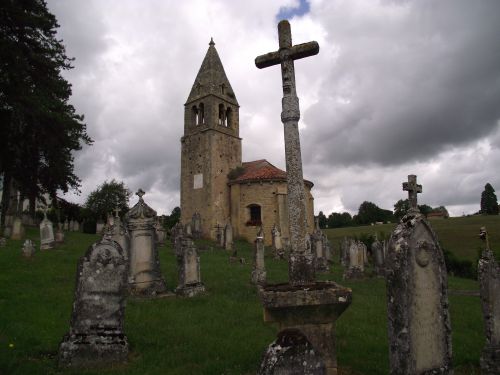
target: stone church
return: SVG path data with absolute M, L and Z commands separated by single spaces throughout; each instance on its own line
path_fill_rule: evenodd
M 263 227 L 266 245 L 272 242 L 271 231 L 275 223 L 280 229 L 285 242 L 288 237 L 287 189 L 286 172 L 274 166 L 264 159 L 242 163 L 242 140 L 239 136 L 239 105 L 212 39 L 185 105 L 184 126 L 184 134 L 181 140 L 181 222 L 185 224 L 191 222 L 193 215 L 198 212 L 201 217 L 202 237 L 215 239 L 218 226 L 232 225 L 234 236 L 253 241 L 260 226 Z M 313 198 L 311 192 L 312 182 L 304 180 L 307 205 L 307 219 L 308 231 L 312 233 L 314 226 Z

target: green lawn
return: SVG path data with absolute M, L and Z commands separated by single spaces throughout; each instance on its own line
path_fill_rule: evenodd
M 264 350 L 275 337 L 277 326 L 263 323 L 261 306 L 254 286 L 249 283 L 251 270 L 251 245 L 237 241 L 238 254 L 247 259 L 247 264 L 228 264 L 228 253 L 207 242 L 199 243 L 208 250 L 200 252 L 202 279 L 207 288 L 207 294 L 190 299 L 128 300 L 125 331 L 131 345 L 130 361 L 126 366 L 98 371 L 62 371 L 57 369 L 55 357 L 62 337 L 68 330 L 72 304 L 77 260 L 97 237 L 78 233 L 67 233 L 67 243 L 56 250 L 37 253 L 34 259 L 25 259 L 20 256 L 21 241 L 9 241 L 8 246 L 0 250 L 0 374 L 198 374 L 255 374 Z M 334 280 L 353 289 L 353 303 L 340 318 L 337 325 L 337 352 L 341 374 L 388 374 L 388 366 L 385 288 L 383 279 L 376 278 L 359 281 L 342 282 L 342 271 L 337 262 L 332 272 L 319 278 Z M 452 295 L 450 299 L 451 317 L 453 332 L 453 351 L 456 374 L 478 374 L 479 355 L 484 343 L 482 316 L 478 297 Z M 175 258 L 169 245 L 160 249 L 162 270 L 170 289 L 175 288 L 177 275 Z M 285 281 L 287 277 L 287 266 L 285 262 L 266 258 L 269 282 Z M 455 278 L 449 278 L 450 289 L 477 289 L 477 281 Z M 337 230 L 329 230 L 328 234 L 334 242 L 348 232 L 345 228 L 340 235 Z M 474 229 L 472 236 L 477 235 L 476 222 L 463 225 Z M 28 230 L 28 237 L 38 240 L 36 230 Z M 364 227 L 365 231 L 382 228 L 378 227 Z

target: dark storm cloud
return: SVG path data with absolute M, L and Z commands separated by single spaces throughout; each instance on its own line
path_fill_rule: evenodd
M 338 58 L 322 72 L 327 76 L 319 94 L 320 100 L 305 112 L 304 119 L 315 131 L 304 131 L 304 141 L 310 152 L 305 155 L 308 163 L 334 164 L 340 165 L 399 164 L 417 160 L 425 161 L 442 152 L 455 146 L 466 144 L 492 133 L 500 116 L 500 50 L 498 46 L 500 2 L 415 1 L 399 3 L 385 3 L 377 17 L 362 9 L 339 12 L 334 2 L 319 16 L 324 24 L 330 25 L 327 41 L 337 46 Z

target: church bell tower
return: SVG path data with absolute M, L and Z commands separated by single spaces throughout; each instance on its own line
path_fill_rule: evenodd
M 230 192 L 228 184 L 228 173 L 234 169 L 241 166 L 241 139 L 239 135 L 239 105 L 225 72 L 222 63 L 215 47 L 215 43 L 211 40 L 206 54 L 185 104 L 184 125 L 184 134 L 181 140 L 181 222 L 185 224 L 190 222 L 194 213 L 199 213 L 202 221 L 202 236 L 209 238 L 215 238 L 215 226 L 224 225 L 230 221 Z

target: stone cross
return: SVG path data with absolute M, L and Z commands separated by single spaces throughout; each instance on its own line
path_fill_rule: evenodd
M 142 200 L 142 198 L 145 194 L 145 192 L 140 188 L 136 193 L 137 196 L 139 196 L 139 199 Z
M 296 94 L 296 89 L 294 69 L 294 60 L 316 55 L 319 51 L 319 46 L 317 42 L 310 42 L 293 46 L 292 41 L 290 24 L 286 19 L 278 23 L 279 50 L 259 56 L 255 59 L 255 64 L 259 69 L 281 64 L 283 94 L 281 119 L 284 125 L 285 151 L 288 191 L 287 198 L 289 210 L 289 226 L 291 253 L 289 265 L 289 278 L 291 284 L 296 285 L 311 283 L 315 280 L 313 255 L 307 253 L 305 241 L 306 231 L 306 204 L 302 166 L 298 122 L 300 118 L 299 100 Z
M 117 207 L 113 210 L 115 213 L 115 217 L 118 218 L 119 216 L 120 209 L 121 208 Z
M 403 189 L 404 191 L 408 191 L 410 210 L 414 211 L 418 211 L 417 199 L 417 195 L 418 193 L 422 193 L 422 185 L 418 185 L 416 181 L 418 176 L 414 175 L 408 175 L 408 182 L 404 182 L 403 185 Z

